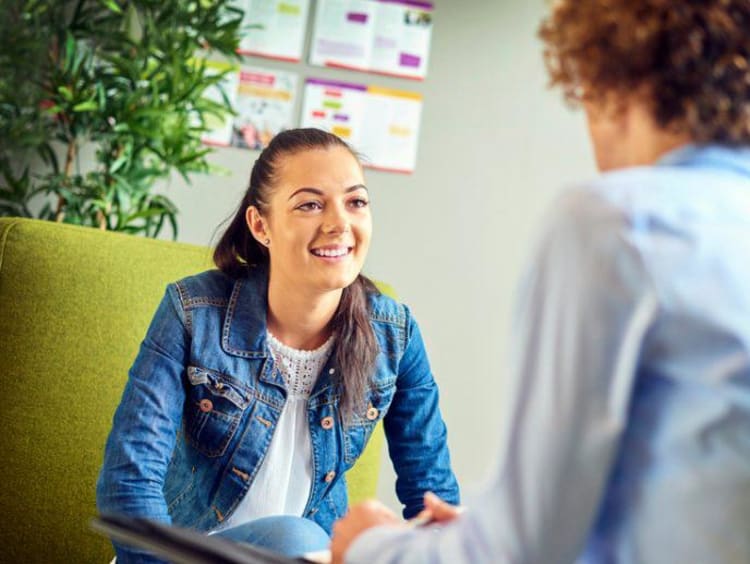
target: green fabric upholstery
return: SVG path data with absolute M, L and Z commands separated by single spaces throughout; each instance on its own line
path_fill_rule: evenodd
M 211 267 L 209 248 L 155 240 L 42 221 L 0 217 L 0 443 L 0 505 L 3 521 L 0 531 L 2 562 L 106 563 L 113 553 L 107 540 L 89 530 L 88 522 L 95 514 L 95 481 L 101 464 L 104 443 L 131 364 L 149 322 L 168 282 Z M 383 437 L 381 430 L 373 438 L 364 456 L 347 476 L 352 501 L 374 496 Z

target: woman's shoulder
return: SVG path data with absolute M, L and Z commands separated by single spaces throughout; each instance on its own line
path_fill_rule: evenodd
M 389 324 L 401 327 L 406 327 L 411 317 L 411 313 L 406 305 L 381 292 L 371 294 L 369 298 L 370 306 L 370 317 L 372 322 Z
M 219 300 L 228 299 L 231 295 L 236 281 L 215 268 L 177 280 L 174 285 L 183 301 L 208 300 Z

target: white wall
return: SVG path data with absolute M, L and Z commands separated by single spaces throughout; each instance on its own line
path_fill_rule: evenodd
M 366 176 L 373 202 L 375 235 L 366 270 L 371 276 L 390 282 L 418 318 L 440 389 L 455 470 L 465 490 L 483 478 L 493 458 L 498 443 L 512 299 L 517 278 L 544 209 L 562 185 L 595 173 L 581 114 L 567 110 L 558 92 L 547 91 L 539 41 L 534 33 L 545 8 L 544 0 L 437 0 L 429 74 L 424 83 L 252 59 L 247 64 L 299 70 L 304 77 L 314 75 L 421 91 L 425 96 L 417 170 L 409 176 L 369 171 Z M 193 187 L 176 180 L 163 189 L 176 201 L 181 211 L 179 240 L 208 245 L 216 225 L 233 211 L 245 188 L 255 153 L 234 149 L 218 150 L 213 161 L 231 171 L 230 176 L 195 178 Z M 380 497 L 396 508 L 391 467 L 385 464 L 379 488 Z

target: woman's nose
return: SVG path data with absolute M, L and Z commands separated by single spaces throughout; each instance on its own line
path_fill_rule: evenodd
M 324 217 L 324 222 L 322 227 L 324 232 L 333 234 L 345 232 L 349 230 L 349 220 L 347 216 L 346 211 L 339 206 L 329 206 Z

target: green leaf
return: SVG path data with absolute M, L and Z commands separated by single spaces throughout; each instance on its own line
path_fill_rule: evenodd
M 122 9 L 118 6 L 114 0 L 100 0 L 101 3 L 112 11 L 118 14 L 123 14 Z
M 109 167 L 109 171 L 112 175 L 117 172 L 126 164 L 130 161 L 130 156 L 127 152 L 123 152 Z
M 50 116 L 54 116 L 56 115 L 62 111 L 62 107 L 58 105 L 55 105 L 48 107 L 43 110 L 44 113 Z
M 125 220 L 129 223 L 135 220 L 139 219 L 150 218 L 158 216 L 166 212 L 161 208 L 154 208 L 152 209 L 148 209 L 137 212 L 128 216 L 129 217 Z
M 109 202 L 105 200 L 98 199 L 94 199 L 89 201 L 89 202 L 93 207 L 101 210 L 105 210 L 109 206 Z
M 62 96 L 66 101 L 71 102 L 72 102 L 73 98 L 73 96 L 72 92 L 69 87 L 65 86 L 60 86 L 57 88 L 57 92 L 62 95 Z
M 169 221 L 172 232 L 172 239 L 177 241 L 178 233 L 178 226 L 176 218 L 176 212 L 172 213 L 168 213 L 167 216 L 168 221 Z
M 66 73 L 72 70 L 76 47 L 75 40 L 72 33 L 68 30 L 66 34 L 64 52 L 64 68 Z
M 96 93 L 97 93 L 99 109 L 103 110 L 106 106 L 106 96 L 104 87 L 101 82 L 97 82 L 96 87 Z
M 85 112 L 94 111 L 99 108 L 98 104 L 94 100 L 90 100 L 83 102 L 79 103 L 73 106 L 73 112 Z

